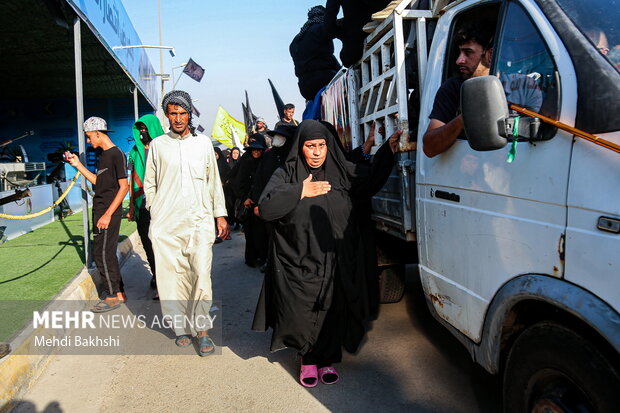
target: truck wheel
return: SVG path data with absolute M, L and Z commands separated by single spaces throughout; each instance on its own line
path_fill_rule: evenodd
M 615 412 L 620 404 L 620 375 L 607 358 L 590 342 L 566 327 L 550 322 L 541 322 L 528 328 L 517 338 L 508 355 L 503 381 L 504 409 L 505 413 L 546 412 Z
M 381 272 L 379 276 L 380 300 L 381 303 L 395 303 L 401 300 L 404 294 L 405 284 L 404 280 L 405 270 L 404 264 L 382 267 L 381 268 Z

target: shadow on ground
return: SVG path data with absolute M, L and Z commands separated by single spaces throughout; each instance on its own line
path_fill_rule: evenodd
M 64 411 L 61 407 L 59 403 L 55 401 L 49 403 L 43 410 L 39 411 L 33 403 L 29 401 L 25 400 L 19 400 L 11 402 L 11 406 L 12 410 L 8 410 L 14 413 L 63 413 Z M 1 407 L 0 406 L 0 411 L 5 411 L 10 405 L 6 405 Z
M 410 265 L 407 272 L 407 286 L 405 298 L 399 303 L 382 305 L 378 319 L 374 321 L 367 338 L 356 355 L 345 354 L 342 363 L 337 366 L 343 380 L 333 387 L 320 384 L 315 388 L 306 389 L 329 410 L 335 411 L 434 412 L 496 412 L 501 410 L 499 396 L 500 392 L 499 381 L 474 363 L 465 349 L 451 334 L 432 318 L 424 300 L 416 267 Z M 269 352 L 271 332 L 261 333 L 251 331 L 252 320 L 263 278 L 259 270 L 243 266 L 242 252 L 234 250 L 234 245 L 223 243 L 214 247 L 214 258 L 226 263 L 227 269 L 217 271 L 213 278 L 214 297 L 219 297 L 224 304 L 223 344 L 244 360 L 263 356 L 273 363 L 277 363 L 290 374 L 291 380 L 298 381 L 299 359 L 294 350 L 288 349 L 273 353 Z

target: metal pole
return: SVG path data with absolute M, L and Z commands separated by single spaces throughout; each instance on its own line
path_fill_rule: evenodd
M 183 71 L 174 82 L 173 87 L 173 89 L 176 89 L 176 86 L 181 77 L 183 73 Z
M 176 88 L 176 86 L 181 77 L 183 73 L 183 72 L 179 75 L 177 79 L 175 80 L 174 74 L 174 70 L 177 68 L 181 68 L 187 65 L 187 63 L 185 63 L 175 67 L 172 67 L 171 71 L 172 73 L 173 86 L 172 89 L 175 90 Z
M 82 64 L 81 47 L 81 21 L 78 16 L 74 22 L 74 48 L 75 70 L 77 129 L 79 156 L 81 162 L 86 166 L 86 154 L 85 156 L 86 144 L 83 130 L 84 116 L 83 93 Z M 82 176 L 81 180 L 82 198 L 83 228 L 83 241 L 85 266 L 89 267 L 92 262 L 92 256 L 90 250 L 90 232 L 89 217 L 87 185 L 86 178 Z
M 138 91 L 137 87 L 134 87 L 133 92 L 134 113 L 135 117 L 135 121 L 137 121 L 139 117 L 138 102 Z
M 162 74 L 161 79 L 161 99 L 163 99 L 164 93 L 164 80 L 163 75 L 164 71 L 163 64 L 163 49 L 160 48 L 159 52 L 160 56 L 160 74 Z M 161 15 L 161 0 L 158 0 L 158 15 L 159 37 L 159 47 L 163 46 L 162 34 Z

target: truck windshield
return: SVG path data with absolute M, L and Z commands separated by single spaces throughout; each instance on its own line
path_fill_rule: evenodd
M 579 0 L 556 0 L 560 6 L 581 31 L 608 61 L 620 72 L 620 0 L 591 0 L 587 1 Z

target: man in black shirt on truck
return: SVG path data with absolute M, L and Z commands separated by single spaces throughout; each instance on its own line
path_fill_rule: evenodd
M 95 195 L 93 199 L 93 221 L 95 225 L 93 232 L 93 258 L 98 269 L 103 276 L 107 296 L 92 308 L 92 312 L 105 312 L 117 308 L 126 300 L 116 252 L 122 214 L 121 204 L 129 189 L 126 170 L 127 161 L 123 152 L 108 138 L 107 123 L 103 118 L 91 117 L 84 122 L 84 131 L 87 137 L 87 141 L 96 149 L 100 147 L 103 151 L 100 156 L 96 175 L 91 172 L 82 165 L 77 156 L 68 152 L 65 153 L 66 160 L 83 174 L 85 178 L 95 186 Z
M 433 157 L 448 150 L 463 133 L 463 119 L 459 111 L 461 85 L 464 81 L 473 77 L 489 75 L 492 52 L 493 30 L 495 26 L 484 22 L 466 25 L 457 30 L 454 41 L 458 47 L 458 56 L 455 62 L 459 71 L 459 76 L 449 78 L 441 86 L 436 94 L 432 110 L 429 116 L 430 122 L 423 138 L 423 150 L 427 157 Z

